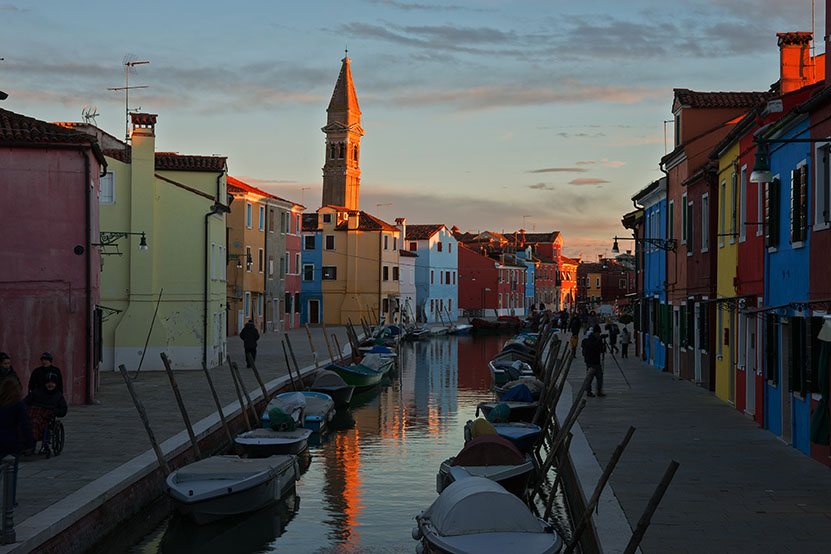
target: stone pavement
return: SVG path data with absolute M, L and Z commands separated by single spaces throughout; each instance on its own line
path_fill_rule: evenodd
M 66 432 L 66 446 L 59 456 L 48 459 L 38 456 L 21 458 L 14 523 L 18 524 L 149 449 L 150 443 L 120 373 L 101 373 L 95 406 L 70 406 L 68 416 L 63 420 Z M 155 436 L 160 443 L 184 430 L 184 424 L 165 372 L 142 372 L 133 384 L 147 411 Z M 176 379 L 192 423 L 217 411 L 202 369 L 175 371 Z M 258 347 L 257 367 L 264 383 L 287 374 L 281 343 L 282 333 L 262 334 Z M 305 328 L 288 331 L 299 366 L 303 368 L 315 364 Z M 210 371 L 223 407 L 237 400 L 227 365 Z M 242 341 L 236 337 L 228 337 L 228 354 L 238 363 L 248 391 L 260 390 L 252 372 L 244 367 Z M 316 352 L 322 361 L 329 358 L 321 327 L 311 327 Z M 330 334 L 335 333 L 343 349 L 348 342 L 344 327 L 326 327 Z
M 788 553 L 831 552 L 831 469 L 791 447 L 706 390 L 647 365 L 638 358 L 617 359 L 633 388 L 628 388 L 608 353 L 605 362 L 605 398 L 590 398 L 578 421 L 598 462 L 604 467 L 630 424 L 637 428 L 612 476 L 611 485 L 631 528 L 635 527 L 671 459 L 681 464 L 641 544 L 644 554 L 685 553 Z M 568 379 L 576 393 L 585 376 L 585 365 L 578 351 Z M 596 518 L 604 516 L 602 508 Z

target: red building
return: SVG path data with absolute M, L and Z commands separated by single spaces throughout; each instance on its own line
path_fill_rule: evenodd
M 79 132 L 0 109 L 0 204 L 3 208 L 0 227 L 3 239 L 0 244 L 0 301 L 3 323 L 0 327 L 0 349 L 12 355 L 13 365 L 25 388 L 32 370 L 38 365 L 41 353 L 48 351 L 54 356 L 54 365 L 62 369 L 65 396 L 70 403 L 91 403 L 94 398 L 100 341 L 101 312 L 97 306 L 99 299 L 100 254 L 97 247 L 99 175 L 106 163 L 95 139 Z
M 492 310 L 498 310 L 498 294 L 500 290 L 498 264 L 491 258 L 460 243 L 458 249 L 459 282 L 458 293 L 459 308 L 470 313 L 484 315 L 493 314 Z

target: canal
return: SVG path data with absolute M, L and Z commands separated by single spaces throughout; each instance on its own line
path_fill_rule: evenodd
M 263 553 L 280 551 L 330 553 L 413 552 L 417 543 L 410 536 L 415 516 L 436 499 L 436 473 L 441 462 L 456 454 L 463 446 L 463 424 L 474 417 L 477 403 L 493 399 L 487 362 L 502 348 L 506 335 L 438 336 L 426 341 L 403 344 L 399 365 L 382 388 L 354 397 L 351 411 L 337 414 L 338 431 L 330 433 L 309 449 L 308 467 L 296 485 L 296 493 L 277 504 L 254 515 L 200 527 L 174 515 L 128 550 L 132 554 L 207 552 Z M 568 529 L 565 506 L 561 500 L 555 514 L 555 528 Z

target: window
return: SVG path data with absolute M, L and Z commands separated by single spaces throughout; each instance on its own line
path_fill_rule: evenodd
M 387 298 L 383 298 L 382 301 L 382 313 L 389 313 L 389 299 Z
M 265 222 L 265 207 L 260 205 L 259 210 L 258 229 L 260 230 L 264 230 Z
M 599 289 L 601 285 L 601 279 L 602 278 L 598 277 L 596 279 L 596 288 L 598 288 Z
M 295 253 L 295 258 L 294 273 L 296 274 L 300 274 L 301 254 L 299 253 Z
M 738 231 L 739 235 L 739 241 L 742 242 L 746 240 L 746 232 L 747 212 L 746 206 L 747 202 L 747 166 L 742 166 L 740 174 L 739 207 L 739 227 Z
M 791 243 L 798 243 L 807 240 L 807 225 L 808 221 L 807 204 L 807 180 L 808 178 L 807 165 L 803 164 L 791 172 Z
M 337 145 L 333 143 L 331 145 L 330 143 L 329 155 L 330 159 L 335 159 L 336 157 L 337 149 Z
M 287 292 L 286 294 L 285 292 L 285 314 L 291 314 L 292 312 L 293 296 L 291 293 Z
M 445 273 L 445 284 L 450 284 L 450 272 L 448 271 L 446 272 Z
M 439 271 L 440 279 L 440 284 L 444 284 L 444 273 L 443 271 Z
M 304 249 L 307 250 L 315 250 L 315 237 L 314 235 L 304 236 Z
M 313 281 L 314 277 L 314 264 L 303 264 L 303 281 Z
M 258 270 L 259 274 L 264 272 L 264 250 L 262 249 L 258 249 Z
M 399 281 L 399 267 L 397 266 L 393 266 L 392 271 L 392 280 L 395 281 Z
M 431 270 L 430 273 L 430 284 L 434 284 L 434 270 Z
M 410 242 L 409 245 L 409 250 L 412 251 L 417 251 L 417 246 L 418 248 L 417 242 Z
M 669 201 L 668 216 L 668 238 L 674 239 L 674 200 Z
M 831 221 L 831 167 L 829 164 L 829 150 L 831 150 L 831 143 L 818 145 L 815 158 L 815 180 L 816 186 L 815 199 L 816 205 L 815 220 L 815 224 L 821 228 L 828 228 Z
M 778 178 L 769 183 L 765 183 L 764 194 L 764 206 L 765 224 L 764 228 L 765 236 L 765 245 L 769 248 L 774 248 L 778 246 L 779 224 L 779 198 L 780 182 Z
M 217 266 L 216 247 L 216 243 L 211 243 L 211 279 L 214 280 L 217 278 Z
M 452 253 L 452 244 L 450 241 L 448 244 L 448 253 Z
M 300 214 L 296 214 L 294 220 L 295 225 L 293 233 L 295 234 L 299 234 L 301 230 L 301 216 Z
M 707 252 L 709 248 L 709 197 L 707 193 L 702 196 L 701 221 L 702 228 L 701 235 L 701 252 Z M 723 246 L 723 241 L 720 241 L 720 245 Z
M 322 266 L 322 280 L 337 280 L 337 266 Z
M 452 273 L 453 281 L 454 286 L 456 283 L 456 273 L 455 271 Z
M 722 181 L 720 187 L 720 209 L 719 232 L 720 236 L 718 237 L 719 247 L 724 247 L 724 236 L 726 233 L 725 227 L 726 211 L 726 181 Z
M 441 241 L 437 242 L 437 250 L 438 252 L 442 252 L 443 246 Z
M 275 227 L 274 222 L 274 210 L 272 209 L 273 210 L 269 210 L 269 232 L 274 232 Z
M 398 249 L 398 239 L 397 237 L 393 237 L 393 251 L 397 251 Z
M 779 341 L 777 331 L 777 322 L 778 316 L 771 314 L 767 314 L 765 318 L 765 354 L 766 360 L 765 369 L 766 379 L 773 385 L 778 385 L 778 380 Z
M 251 247 L 247 246 L 246 247 L 246 271 L 249 272 L 251 271 L 251 266 L 253 265 L 253 261 L 250 263 L 248 263 L 248 260 L 252 260 L 251 253 Z
M 252 206 L 250 203 L 246 203 L 246 226 L 249 228 L 253 227 L 252 226 Z
M 295 292 L 294 297 L 294 312 L 296 313 L 300 313 L 301 309 L 301 303 L 300 294 L 299 292 Z
M 737 212 L 738 204 L 738 177 L 736 173 L 733 173 L 731 179 L 731 188 L 730 233 L 731 235 L 729 239 L 730 244 L 734 243 L 738 234 L 737 226 L 738 210 Z
M 384 281 L 388 281 L 389 279 L 389 267 L 385 265 L 382 268 L 382 280 Z
M 430 311 L 432 314 L 435 310 L 435 301 L 436 300 L 432 299 L 430 301 Z
M 383 248 L 385 251 L 389 249 L 389 237 L 388 235 L 384 235 L 383 240 Z
M 251 293 L 248 292 L 244 293 L 244 315 L 247 319 L 250 315 L 250 294 Z
M 226 280 L 227 259 L 225 253 L 225 249 L 224 245 L 219 245 L 219 253 L 218 257 L 219 261 L 219 276 L 220 280 Z
M 332 214 L 330 213 L 325 213 L 323 214 L 322 215 L 322 219 L 323 223 L 331 223 L 332 219 L 331 218 Z
M 274 263 L 273 256 L 269 256 L 268 261 L 268 275 L 269 279 L 273 278 L 274 272 Z
M 258 294 L 257 297 L 257 312 L 258 316 L 262 317 L 263 307 L 263 299 L 262 295 Z
M 114 205 L 116 202 L 115 179 L 113 172 L 109 171 L 104 176 L 100 177 L 99 185 L 100 185 L 99 203 L 103 205 Z
M 285 270 L 287 275 L 295 272 L 291 269 L 290 262 L 290 254 L 287 252 L 284 257 L 285 261 Z
M 281 280 L 284 277 L 286 269 L 285 266 L 285 257 L 280 256 L 280 276 Z
M 326 235 L 325 238 L 325 249 L 328 250 L 334 250 L 335 248 L 335 236 L 333 235 Z
M 687 226 L 688 212 L 687 195 L 686 193 L 682 195 L 681 203 L 682 207 L 682 217 L 681 242 L 686 244 L 687 236 Z
M 687 254 L 690 255 L 692 254 L 694 246 L 693 233 L 694 209 L 694 202 L 690 200 L 688 203 L 688 211 L 686 220 L 687 226 Z
M 448 301 L 448 313 L 449 311 L 452 315 L 452 299 L 449 298 Z
M 626 280 L 624 279 L 619 279 L 619 288 L 622 289 L 626 289 Z

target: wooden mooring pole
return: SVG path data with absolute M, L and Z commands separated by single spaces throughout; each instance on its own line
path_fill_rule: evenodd
M 293 376 L 286 346 L 285 341 L 281 339 L 281 342 L 288 373 L 292 384 L 292 386 L 295 392 L 299 390 L 298 389 L 296 383 Z
M 242 396 L 240 384 L 238 382 L 233 367 L 233 363 L 230 357 L 226 358 L 234 386 L 236 394 L 242 413 L 245 424 L 248 431 L 252 431 L 252 428 L 247 409 Z
M 330 362 L 335 363 L 336 361 L 332 351 L 330 343 L 328 334 L 325 323 L 322 323 L 322 328 L 324 337 L 329 355 Z
M 339 344 L 336 334 L 333 333 L 332 336 L 336 346 L 338 354 L 338 363 L 342 365 L 343 363 L 343 355 L 342 350 Z
M 248 365 L 249 365 L 261 390 L 263 397 L 264 407 L 268 404 L 269 400 L 269 396 L 265 385 L 262 379 L 256 366 L 255 361 L 250 353 L 246 353 Z
M 234 372 L 238 381 L 249 410 L 253 419 L 252 426 L 258 426 L 258 415 L 251 399 L 247 388 L 242 377 L 236 362 L 231 362 L 232 371 Z
M 629 542 L 624 550 L 624 554 L 634 554 L 638 547 L 651 521 L 651 519 L 675 474 L 680 464 L 676 461 L 672 460 L 666 470 L 637 525 Z
M 230 445 L 233 445 L 233 437 L 226 419 L 215 387 L 206 364 L 204 362 L 202 366 L 208 382 L 222 425 L 224 429 Z
M 185 406 L 177 383 L 166 354 L 163 351 L 160 356 L 174 393 L 175 398 L 181 413 L 197 460 L 201 459 L 201 453 L 187 410 Z
M 313 355 L 315 366 L 316 369 L 320 369 L 320 365 L 318 359 L 318 355 L 315 349 L 310 330 L 309 323 L 305 323 L 305 328 L 309 342 L 311 351 Z
M 165 476 L 170 475 L 170 469 L 164 457 L 150 425 L 146 411 L 133 386 L 132 382 L 125 366 L 121 363 L 119 370 L 126 384 L 131 397 L 143 423 L 152 447 L 155 453 L 160 466 Z
M 305 384 L 302 377 L 298 363 L 294 353 L 292 345 L 288 334 L 285 334 L 285 338 L 287 346 L 297 374 L 301 390 L 305 390 Z

